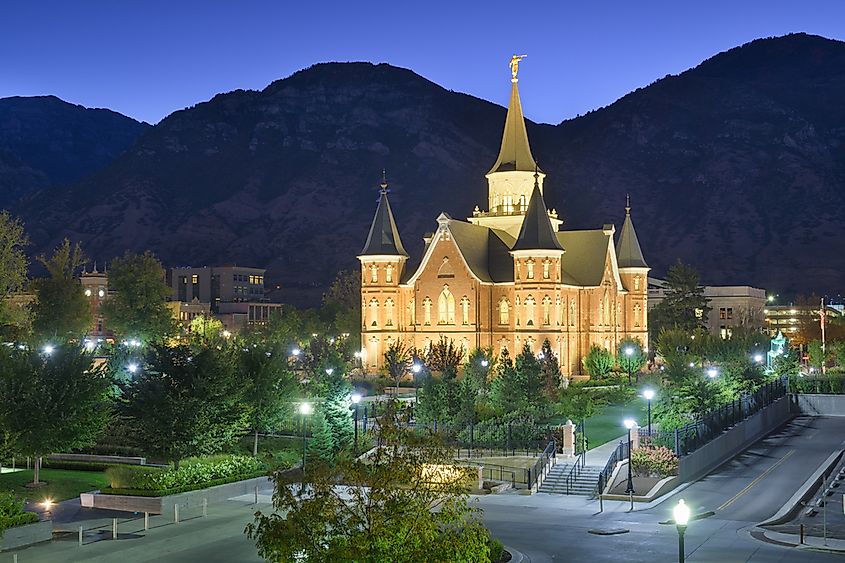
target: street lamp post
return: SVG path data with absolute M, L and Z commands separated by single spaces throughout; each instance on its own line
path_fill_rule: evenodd
M 624 420 L 624 425 L 628 432 L 628 469 L 626 494 L 633 495 L 634 491 L 632 476 L 632 464 L 631 460 L 632 440 L 632 430 L 635 424 L 633 419 L 628 418 Z
M 627 366 L 628 384 L 631 385 L 632 383 L 631 359 L 633 355 L 634 351 L 632 347 L 629 346 L 625 348 L 624 352 L 627 357 Z
M 673 510 L 673 514 L 679 536 L 679 552 L 678 557 L 679 563 L 684 563 L 685 559 L 684 538 L 685 531 L 690 517 L 690 509 L 681 498 L 678 503 Z
M 302 466 L 303 474 L 305 469 L 307 444 L 306 438 L 307 434 L 306 430 L 307 428 L 307 415 L 312 414 L 312 405 L 307 402 L 302 402 L 299 407 L 299 411 L 302 416 L 303 448 Z
M 716 378 L 717 377 L 719 373 L 717 369 L 712 367 L 707 370 L 707 376 L 712 380 Z
M 411 368 L 413 374 L 415 393 L 415 407 L 418 400 L 418 375 L 421 371 L 421 367 L 419 363 L 414 363 Z
M 351 399 L 354 406 L 354 455 L 357 459 L 358 453 L 358 406 L 361 400 L 362 396 L 358 393 L 354 393 L 351 395 Z
M 643 391 L 643 397 L 647 400 L 648 424 L 648 434 L 650 438 L 652 431 L 651 402 L 654 397 L 655 393 L 653 389 L 648 388 Z

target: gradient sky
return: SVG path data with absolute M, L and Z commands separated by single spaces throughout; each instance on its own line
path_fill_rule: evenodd
M 174 0 L 42 1 L 14 0 L 4 3 L 0 17 L 0 96 L 54 94 L 68 101 L 91 107 L 107 107 L 153 124 L 171 112 L 237 88 L 261 89 L 271 82 L 317 62 L 366 60 L 406 67 L 447 88 L 506 105 L 509 90 L 507 61 L 513 52 L 529 54 L 520 69 L 520 87 L 527 117 L 536 121 L 555 123 L 610 103 L 634 89 L 669 74 L 676 74 L 719 52 L 760 37 L 801 31 L 845 40 L 845 0 L 589 0 L 452 2 L 395 0 L 390 2 L 342 1 L 201 1 Z

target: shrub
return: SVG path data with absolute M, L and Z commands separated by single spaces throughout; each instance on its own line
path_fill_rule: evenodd
M 108 463 L 71 460 L 52 460 L 44 457 L 42 464 L 43 468 L 56 469 L 102 472 L 106 470 L 113 465 L 120 465 L 118 464 Z
M 222 481 L 226 482 L 250 477 L 262 472 L 264 468 L 259 461 L 252 457 L 235 455 L 218 455 L 199 458 L 188 458 L 183 461 L 178 470 L 173 469 L 165 470 L 142 466 L 112 466 L 106 472 L 112 489 L 129 489 L 160 492 L 206 484 L 212 482 Z
M 492 563 L 497 563 L 502 560 L 504 553 L 504 547 L 501 541 L 497 539 L 490 537 L 489 540 L 489 558 Z
M 5 493 L 0 493 L 0 533 L 7 529 L 14 527 L 37 522 L 38 518 L 37 514 L 22 511 L 25 503 L 16 499 L 13 493 L 7 492 Z
M 668 448 L 660 446 L 647 446 L 632 450 L 631 455 L 632 471 L 638 476 L 658 477 L 662 478 L 678 474 L 679 460 L 672 450 Z

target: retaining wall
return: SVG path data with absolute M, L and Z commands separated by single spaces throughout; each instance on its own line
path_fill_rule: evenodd
M 845 416 L 845 395 L 819 394 L 796 394 L 791 396 L 793 413 L 814 416 Z
M 705 475 L 717 467 L 735 456 L 792 418 L 794 414 L 791 409 L 791 401 L 789 396 L 780 399 L 736 425 L 729 430 L 695 451 L 680 460 L 679 473 L 681 481 L 693 481 Z
M 123 495 L 111 495 L 96 493 L 84 494 L 80 496 L 82 506 L 87 507 L 133 512 L 157 514 L 172 513 L 174 505 L 179 505 L 180 509 L 201 507 L 204 499 L 210 504 L 243 495 L 254 494 L 255 488 L 262 488 L 272 484 L 270 477 L 259 477 L 251 479 L 215 486 L 204 489 L 160 497 L 147 497 Z
M 52 540 L 53 524 L 51 520 L 47 520 L 7 529 L 0 533 L 0 551 L 8 550 Z

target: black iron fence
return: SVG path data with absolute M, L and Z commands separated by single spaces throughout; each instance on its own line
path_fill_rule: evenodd
M 766 384 L 753 393 L 744 395 L 707 413 L 699 419 L 683 427 L 669 431 L 655 430 L 650 433 L 647 428 L 639 428 L 640 443 L 666 447 L 672 449 L 679 458 L 689 454 L 720 435 L 726 430 L 785 396 L 789 390 L 788 379 L 784 377 Z

